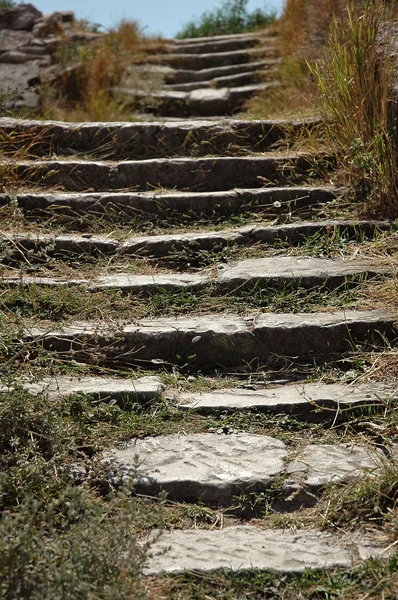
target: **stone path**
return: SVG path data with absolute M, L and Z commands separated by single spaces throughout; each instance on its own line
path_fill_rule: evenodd
M 248 293 L 289 285 L 296 290 L 350 288 L 356 281 L 393 276 L 394 267 L 358 257 L 307 257 L 304 245 L 319 236 L 340 237 L 352 245 L 390 230 L 390 223 L 329 218 L 326 211 L 347 191 L 327 183 L 313 166 L 327 158 L 331 170 L 334 158 L 287 150 L 287 142 L 317 126 L 317 119 L 290 123 L 227 118 L 251 95 L 275 86 L 278 61 L 273 38 L 265 33 L 170 42 L 168 52 L 138 69 L 162 75 L 164 87 L 155 93 L 134 89 L 114 90 L 130 98 L 134 110 L 176 119 L 154 122 L 78 124 L 0 119 L 0 129 L 6 133 L 18 132 L 17 140 L 35 139 L 34 153 L 19 161 L 13 158 L 16 142 L 3 143 L 2 167 L 18 177 L 18 188 L 0 193 L 0 206 L 18 214 L 23 223 L 1 231 L 0 240 L 4 268 L 2 289 L 76 289 L 78 293 L 117 292 L 148 304 L 153 294 L 206 293 L 213 298 L 227 298 L 238 290 Z M 161 313 L 154 318 L 78 320 L 40 321 L 15 328 L 15 341 L 28 358 L 45 349 L 68 365 L 95 364 L 111 369 L 109 376 L 88 375 L 53 377 L 46 370 L 41 379 L 20 381 L 33 393 L 44 391 L 53 399 L 79 392 L 128 410 L 165 404 L 181 414 L 196 414 L 198 419 L 247 412 L 271 415 L 282 423 L 287 418 L 303 422 L 302 435 L 295 435 L 294 442 L 271 432 L 253 433 L 242 428 L 196 433 L 183 428 L 177 433 L 139 438 L 104 453 L 102 459 L 115 486 L 135 471 L 138 454 L 137 491 L 153 496 L 166 489 L 171 499 L 225 508 L 234 504 L 236 494 L 263 492 L 278 482 L 281 486 L 274 510 L 292 512 L 316 505 L 329 482 L 340 483 L 378 474 L 397 452 L 397 448 L 349 438 L 334 444 L 311 439 L 310 423 L 322 423 L 325 429 L 365 412 L 377 411 L 397 397 L 394 381 L 369 384 L 298 380 L 292 365 L 301 363 L 309 371 L 337 360 L 348 362 L 362 344 L 377 351 L 396 338 L 396 314 L 383 309 L 327 308 L 320 310 L 277 312 L 248 308 L 245 312 L 185 309 L 185 314 Z M 301 572 L 306 568 L 348 567 L 369 556 L 383 555 L 389 540 L 377 541 L 358 532 L 349 538 L 314 530 L 284 531 L 246 524 L 218 530 L 169 530 L 155 542 L 146 569 L 147 575 L 228 568 Z M 221 248 L 244 252 L 256 248 L 260 256 L 229 259 L 221 265 L 211 259 Z M 165 371 L 190 373 L 183 390 L 165 386 Z M 252 384 L 250 370 L 253 364 L 266 370 L 268 382 Z M 210 264 L 203 271 L 193 266 L 201 252 L 210 252 Z M 203 392 L 187 385 L 201 377 L 208 382 Z M 239 373 L 234 386 L 222 384 L 224 374 Z M 178 268 L 165 268 L 162 260 L 172 259 Z

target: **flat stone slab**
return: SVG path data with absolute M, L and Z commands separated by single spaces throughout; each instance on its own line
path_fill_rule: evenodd
M 271 244 L 279 240 L 296 243 L 308 235 L 337 231 L 341 232 L 350 239 L 357 240 L 359 236 L 371 238 L 381 232 L 391 230 L 391 223 L 366 221 L 359 222 L 335 221 L 320 221 L 316 223 L 306 222 L 276 226 L 267 226 L 249 225 L 232 230 L 213 231 L 176 234 L 137 236 L 122 241 L 104 236 L 71 234 L 54 236 L 47 234 L 34 234 L 0 235 L 4 260 L 20 256 L 20 250 L 27 252 L 44 252 L 49 256 L 58 256 L 76 254 L 80 256 L 86 252 L 90 254 L 97 253 L 109 255 L 123 255 L 164 257 L 182 250 L 190 251 L 211 250 L 215 247 L 224 247 L 232 244 L 245 246 L 258 243 Z
M 10 285 L 34 285 L 48 287 L 75 285 L 83 286 L 92 291 L 103 290 L 118 290 L 145 295 L 161 291 L 202 290 L 207 289 L 214 294 L 240 290 L 244 288 L 255 289 L 260 287 L 265 288 L 270 285 L 281 285 L 287 283 L 306 288 L 325 285 L 330 288 L 349 283 L 359 277 L 366 279 L 391 272 L 389 267 L 372 268 L 370 262 L 355 260 L 346 261 L 323 258 L 283 257 L 278 256 L 240 261 L 221 270 L 213 269 L 213 276 L 195 273 L 182 273 L 139 275 L 133 275 L 129 273 L 116 273 L 89 280 L 63 279 L 25 276 L 13 278 L 6 277 L 1 281 Z
M 223 290 L 234 290 L 246 287 L 262 286 L 268 282 L 289 283 L 296 282 L 303 287 L 313 287 L 324 283 L 332 287 L 345 283 L 350 277 L 360 275 L 371 277 L 388 272 L 387 267 L 380 267 L 372 268 L 372 263 L 358 260 L 347 261 L 323 258 L 312 258 L 296 256 L 279 256 L 254 259 L 249 259 L 225 265 L 219 272 L 218 283 Z
M 325 361 L 344 352 L 350 352 L 353 344 L 367 343 L 392 339 L 396 336 L 396 313 L 382 310 L 364 311 L 348 311 L 284 314 L 267 313 L 254 317 L 242 317 L 231 315 L 214 315 L 191 317 L 167 317 L 156 319 L 144 319 L 134 324 L 109 326 L 100 321 L 92 321 L 69 323 L 54 329 L 41 327 L 33 328 L 23 334 L 25 342 L 34 342 L 65 355 L 83 356 L 88 359 L 94 348 L 100 349 L 104 359 L 131 365 L 137 365 L 166 363 L 215 368 L 220 365 L 238 365 L 254 359 L 266 362 L 272 359 L 275 367 L 278 356 L 289 356 L 314 361 Z
M 239 571 L 248 569 L 271 570 L 280 573 L 301 573 L 308 568 L 316 569 L 349 568 L 356 565 L 352 551 L 359 552 L 361 544 L 327 533 L 313 530 L 289 532 L 284 530 L 269 530 L 251 526 L 237 526 L 218 530 L 175 530 L 163 533 L 151 546 L 149 559 L 144 571 L 145 575 L 178 574 L 186 570 L 204 573 L 219 569 Z M 368 544 L 368 556 L 376 557 L 383 554 L 388 545 L 387 540 L 384 546 Z
M 135 475 L 136 479 L 135 487 L 139 493 L 154 495 L 163 490 L 172 498 L 180 501 L 203 502 L 219 505 L 231 505 L 236 494 L 243 491 L 252 492 L 266 488 L 282 476 L 286 477 L 279 501 L 284 506 L 289 506 L 294 495 L 294 505 L 298 507 L 315 504 L 320 491 L 329 483 L 344 483 L 358 479 L 368 473 L 372 476 L 378 473 L 386 459 L 381 450 L 352 443 L 308 445 L 301 449 L 294 458 L 289 458 L 289 450 L 281 440 L 267 436 L 243 433 L 223 434 L 204 433 L 200 434 L 178 434 L 130 440 L 124 448 L 107 452 L 102 456 L 108 470 L 110 479 L 114 485 L 120 485 Z
M 188 189 L 192 191 L 217 191 L 226 190 L 239 186 L 256 188 L 263 187 L 265 181 L 276 183 L 299 183 L 310 176 L 313 162 L 307 154 L 287 153 L 286 155 L 270 155 L 243 157 L 225 157 L 221 156 L 198 158 L 150 159 L 112 163 L 103 161 L 63 160 L 36 160 L 13 163 L 14 173 L 21 178 L 21 183 L 36 183 L 48 186 L 55 185 L 60 186 L 69 191 L 85 191 L 89 188 L 101 191 L 131 189 L 138 191 L 150 190 L 157 187 L 173 189 Z M 6 166 L 9 164 L 3 161 L 0 165 Z
M 111 477 L 115 484 L 128 479 L 135 473 L 135 460 L 138 455 L 139 463 L 136 488 L 140 493 L 153 494 L 165 489 L 170 497 L 192 501 L 201 501 L 229 504 L 238 490 L 254 488 L 258 485 L 266 485 L 283 473 L 287 450 L 284 443 L 272 437 L 241 433 L 232 435 L 202 434 L 170 435 L 134 440 L 128 443 L 126 448 L 105 453 L 104 458 L 109 464 L 110 472 L 115 473 Z
M 318 119 L 306 119 L 294 121 L 280 120 L 247 120 L 225 119 L 219 122 L 210 121 L 203 118 L 199 120 L 186 119 L 178 122 L 109 122 L 69 123 L 49 120 L 43 121 L 18 119 L 7 117 L 0 117 L 0 129 L 12 136 L 12 153 L 19 137 L 15 134 L 21 134 L 21 145 L 28 134 L 41 142 L 35 144 L 35 156 L 70 154 L 71 150 L 81 153 L 95 153 L 97 157 L 103 156 L 107 159 L 146 159 L 159 157 L 188 155 L 193 151 L 195 155 L 208 153 L 210 143 L 212 153 L 227 153 L 232 145 L 236 155 L 237 149 L 259 151 L 268 149 L 270 145 L 281 139 L 310 130 L 319 124 Z M 30 66 L 29 76 L 33 83 L 37 71 Z M 7 148 L 3 140 L 3 150 Z
M 205 414 L 215 411 L 233 411 L 251 409 L 277 414 L 284 413 L 297 417 L 315 420 L 327 417 L 334 419 L 339 415 L 356 410 L 365 409 L 370 406 L 379 406 L 381 402 L 394 399 L 398 394 L 398 387 L 379 384 L 337 384 L 314 383 L 299 385 L 295 384 L 279 385 L 257 390 L 243 389 L 236 389 L 216 390 L 205 393 L 180 393 L 171 398 L 181 408 Z
M 254 213 L 261 205 L 261 210 L 268 209 L 273 217 L 289 214 L 293 211 L 331 201 L 344 194 L 345 190 L 328 187 L 293 187 L 277 188 L 247 189 L 237 189 L 228 191 L 156 193 L 146 192 L 52 193 L 21 193 L 14 196 L 7 194 L 0 194 L 0 205 L 6 205 L 17 200 L 19 208 L 26 214 L 49 216 L 64 215 L 100 216 L 104 219 L 108 213 L 112 219 L 116 210 L 120 221 L 130 223 L 138 210 L 143 216 L 162 214 L 163 219 L 167 218 L 167 211 L 174 214 L 187 211 L 197 215 L 232 215 L 249 202 Z M 310 222 L 306 224 L 309 236 L 327 221 L 321 221 L 320 223 Z M 273 232 L 273 228 L 261 227 L 257 224 L 250 229 Z M 299 227 L 299 223 L 286 225 L 286 232 L 293 231 L 294 227 Z M 360 222 L 334 221 L 339 224 L 349 223 L 360 226 Z M 156 240 L 156 236 L 144 236 L 140 239 L 152 239 Z M 216 232 L 222 236 L 225 231 Z M 215 232 L 207 232 L 209 236 Z
M 187 53 L 183 53 L 183 47 L 177 49 L 181 53 L 147 56 L 147 63 L 165 64 L 171 67 L 179 69 L 199 70 L 230 65 L 236 65 L 249 62 L 251 58 L 276 57 L 278 53 L 275 47 L 270 45 L 256 47 L 226 52 L 214 52 L 198 54 Z
M 69 396 L 78 393 L 87 394 L 103 401 L 114 400 L 118 403 L 122 403 L 125 399 L 139 403 L 152 401 L 160 397 L 164 389 L 161 379 L 156 376 L 148 376 L 135 379 L 119 379 L 99 377 L 68 377 L 61 376 L 57 377 L 45 378 L 38 382 L 34 383 L 21 383 L 31 394 L 39 394 L 44 393 L 52 400 L 56 400 L 64 396 Z

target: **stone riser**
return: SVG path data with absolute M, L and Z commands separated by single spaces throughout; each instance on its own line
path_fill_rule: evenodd
M 321 364 L 351 350 L 354 344 L 383 343 L 396 337 L 396 315 L 386 311 L 347 311 L 343 312 L 300 314 L 281 314 L 265 313 L 255 319 L 230 316 L 222 316 L 167 318 L 156 320 L 142 320 L 136 325 L 127 325 L 115 331 L 98 322 L 78 323 L 64 326 L 53 332 L 43 329 L 34 329 L 19 338 L 30 344 L 37 344 L 64 356 L 89 360 L 95 349 L 100 351 L 102 362 L 143 367 L 168 364 L 188 365 L 194 368 L 213 369 L 217 367 L 238 366 L 255 361 L 261 364 L 285 364 L 285 357 Z
M 253 35 L 239 38 L 232 36 L 227 36 L 223 39 L 204 38 L 190 41 L 182 40 L 176 43 L 170 44 L 168 48 L 171 53 L 198 54 L 209 53 L 230 52 L 242 50 L 260 45 L 272 44 L 274 40 L 271 36 L 263 35 Z
M 114 164 L 96 161 L 36 161 L 16 163 L 12 168 L 13 176 L 18 176 L 21 183 L 38 184 L 42 187 L 58 186 L 68 191 L 105 190 L 124 190 L 148 191 L 158 188 L 197 191 L 220 191 L 236 187 L 261 188 L 266 183 L 275 184 L 300 183 L 312 174 L 315 160 L 308 156 L 287 155 L 275 157 L 223 157 L 192 159 L 159 159 L 136 161 L 126 161 Z
M 83 193 L 79 194 L 67 193 L 50 194 L 42 193 L 8 195 L 0 193 L 0 206 L 6 206 L 16 201 L 26 217 L 52 218 L 56 220 L 71 217 L 98 217 L 102 220 L 108 216 L 112 222 L 116 217 L 120 225 L 127 224 L 133 227 L 137 216 L 150 218 L 157 214 L 163 222 L 171 219 L 177 219 L 187 214 L 191 216 L 206 217 L 212 222 L 221 216 L 228 216 L 246 212 L 250 209 L 250 213 L 263 212 L 271 212 L 274 216 L 295 215 L 302 209 L 315 208 L 321 204 L 332 201 L 344 193 L 342 189 L 307 187 L 292 187 L 283 188 L 276 187 L 257 189 L 237 189 L 226 192 L 153 194 L 149 192 L 135 193 Z
M 200 70 L 247 63 L 251 60 L 266 58 L 274 58 L 278 56 L 276 48 L 272 46 L 266 46 L 264 47 L 258 47 L 251 49 L 228 52 L 223 52 L 203 54 L 167 54 L 147 57 L 148 62 L 156 64 L 165 64 L 175 69 L 194 70 Z
M 206 81 L 227 76 L 232 76 L 251 71 L 271 71 L 275 70 L 280 63 L 280 59 L 277 58 L 264 61 L 254 61 L 237 65 L 229 65 L 221 67 L 197 70 L 181 69 L 171 69 L 164 72 L 164 79 L 166 84 L 181 84 Z
M 122 242 L 105 236 L 80 235 L 76 234 L 55 236 L 43 234 L 34 236 L 20 234 L 3 238 L 1 243 L 3 264 L 23 258 L 27 255 L 41 254 L 50 257 L 69 258 L 72 254 L 82 257 L 86 254 L 91 256 L 106 255 L 132 256 L 136 258 L 141 256 L 166 257 L 179 251 L 194 252 L 205 250 L 209 251 L 231 245 L 272 244 L 279 241 L 295 243 L 305 240 L 308 235 L 332 233 L 340 234 L 353 240 L 373 237 L 383 231 L 389 231 L 391 227 L 389 223 L 377 222 L 345 222 L 328 221 L 265 227 L 257 226 L 247 226 L 231 231 L 143 236 L 130 238 Z
M 297 135 L 303 135 L 306 131 L 310 132 L 320 124 L 317 118 L 294 122 L 280 121 L 238 121 L 230 119 L 221 124 L 212 122 L 191 121 L 176 123 L 139 122 L 135 123 L 67 123 L 48 121 L 22 121 L 17 119 L 3 118 L 0 122 L 0 129 L 5 135 L 0 137 L 0 146 L 3 152 L 9 152 L 13 155 L 26 145 L 26 139 L 34 139 L 31 153 L 35 156 L 58 155 L 86 152 L 109 159 L 133 159 L 160 158 L 166 156 L 217 154 L 267 150 L 275 142 Z

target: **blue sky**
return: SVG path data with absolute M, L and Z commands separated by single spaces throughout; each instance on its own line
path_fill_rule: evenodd
M 160 34 L 166 37 L 171 37 L 189 20 L 199 15 L 205 10 L 211 9 L 219 4 L 220 0 L 197 0 L 193 2 L 189 0 L 30 0 L 36 7 L 45 14 L 59 10 L 73 10 L 78 18 L 85 18 L 92 22 L 101 24 L 106 28 L 112 26 L 122 19 L 138 20 L 145 29 L 146 33 Z M 270 9 L 280 11 L 285 0 L 249 0 L 248 9 L 269 7 Z

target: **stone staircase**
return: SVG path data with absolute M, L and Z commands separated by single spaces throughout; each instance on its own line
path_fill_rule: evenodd
M 122 97 L 124 101 L 143 112 L 165 117 L 181 118 L 202 116 L 211 117 L 228 115 L 239 111 L 246 100 L 256 94 L 279 86 L 276 78 L 278 59 L 274 38 L 266 32 L 261 33 L 178 40 L 170 41 L 166 47 L 167 53 L 157 56 L 151 56 L 149 64 L 132 67 L 129 75 L 135 75 L 135 86 L 124 85 L 114 88 L 114 93 Z M 150 80 L 155 76 L 163 82 L 163 87 L 159 90 L 148 90 L 138 87 L 143 80 Z
M 248 96 L 264 89 L 263 72 L 272 73 L 278 61 L 267 34 L 174 41 L 167 56 L 154 58 L 154 67 L 164 75 L 165 87 L 145 105 L 161 116 L 222 116 L 217 120 L 78 124 L 0 119 L 4 189 L 0 196 L 0 209 L 14 215 L 1 233 L 4 288 L 73 289 L 80 294 L 119 293 L 130 303 L 132 316 L 68 319 L 52 322 L 36 319 L 23 321 L 13 334 L 30 358 L 45 351 L 51 359 L 34 382 L 21 380 L 34 394 L 44 390 L 52 397 L 82 392 L 122 408 L 132 404 L 150 412 L 160 405 L 172 407 L 176 415 L 195 415 L 190 427 L 175 422 L 171 433 L 154 436 L 146 434 L 104 453 L 110 480 L 117 486 L 135 472 L 137 454 L 140 462 L 136 490 L 150 497 L 165 489 L 172 501 L 204 505 L 227 513 L 239 494 L 261 494 L 278 486 L 272 510 L 293 515 L 316 506 L 329 483 L 343 484 L 380 471 L 397 451 L 395 444 L 381 446 L 371 439 L 332 434 L 336 425 L 384 405 L 397 396 L 394 381 L 355 384 L 346 373 L 361 350 L 379 352 L 396 338 L 396 314 L 387 310 L 327 305 L 329 300 L 372 278 L 391 277 L 392 267 L 364 257 L 313 255 L 314 240 L 341 238 L 348 247 L 390 231 L 390 223 L 335 217 L 345 190 L 327 183 L 334 157 L 290 150 L 293 141 L 318 125 L 316 119 L 301 122 L 232 120 L 224 116 L 238 109 Z M 220 568 L 239 570 L 254 568 L 290 573 L 310 568 L 351 567 L 369 556 L 385 556 L 390 541 L 363 530 L 348 534 L 299 527 L 292 531 L 271 527 L 259 518 L 252 524 L 243 518 L 218 529 L 203 524 L 197 528 L 170 529 L 154 542 L 146 575 L 175 574 L 186 569 L 201 573 Z M 326 303 L 299 311 L 289 295 L 284 310 L 272 311 L 273 296 L 283 290 L 307 296 L 315 289 L 326 291 Z M 91 369 L 92 375 L 51 375 L 53 359 L 73 369 L 82 365 Z M 152 298 L 160 294 L 169 308 L 150 309 Z M 234 426 L 213 426 L 223 416 L 232 415 Z M 240 416 L 249 414 L 258 425 L 246 427 Z M 183 293 L 189 300 L 183 309 L 177 304 Z M 135 106 L 140 94 L 132 90 Z M 138 302 L 141 316 L 133 315 Z

